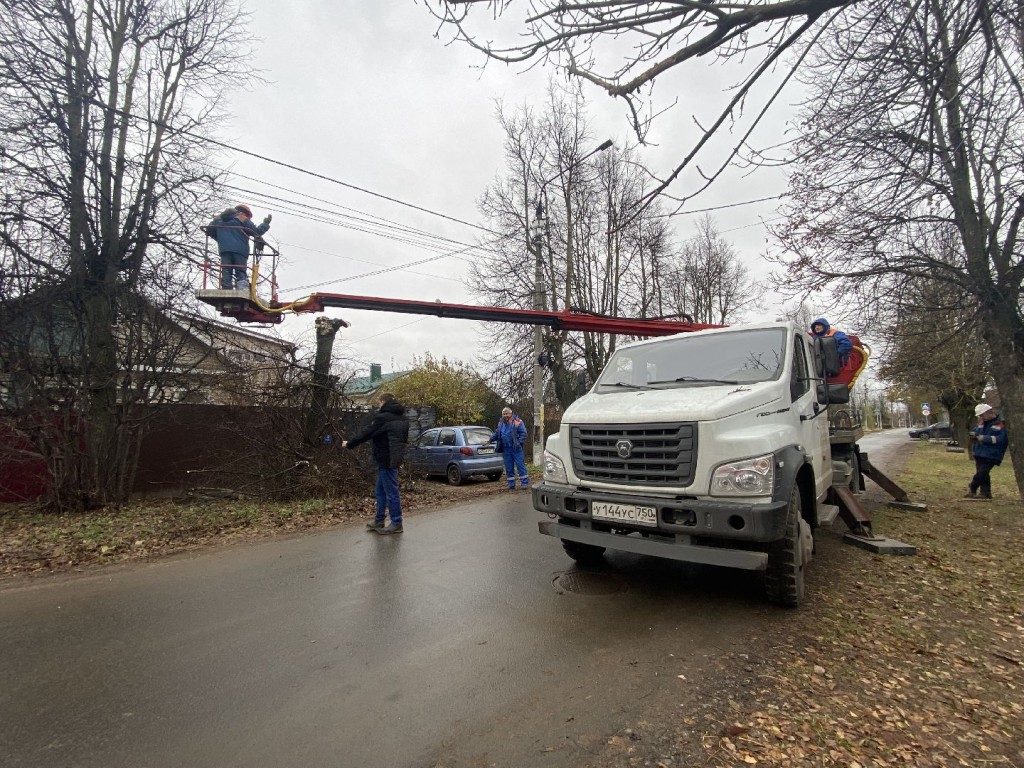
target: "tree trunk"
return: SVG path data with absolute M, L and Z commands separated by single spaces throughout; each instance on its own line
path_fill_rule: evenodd
M 1008 455 L 1012 461 L 1019 497 L 1024 500 L 1024 328 L 1012 308 L 995 307 L 989 314 L 995 317 L 991 322 L 987 322 L 983 334 L 992 353 L 991 360 L 992 376 L 998 390 L 1001 404 L 999 412 L 1008 429 L 1009 439 Z
M 334 343 L 338 330 L 349 325 L 343 320 L 319 316 L 315 322 L 317 347 L 313 371 L 311 398 L 304 431 L 304 439 L 307 444 L 314 447 L 322 445 L 323 431 L 329 423 L 330 400 L 332 389 L 332 379 L 330 372 Z
M 116 342 L 113 332 L 113 299 L 100 281 L 87 277 L 84 303 L 86 348 L 85 355 L 87 396 L 85 428 L 85 467 L 82 500 L 86 507 L 97 506 L 122 500 L 116 490 L 121 486 L 120 477 L 123 472 L 117 458 L 118 427 L 117 398 L 118 364 Z

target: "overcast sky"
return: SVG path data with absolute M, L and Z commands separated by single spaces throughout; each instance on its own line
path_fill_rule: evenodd
M 436 24 L 423 5 L 410 0 L 308 0 L 287 4 L 266 0 L 247 0 L 258 39 L 252 64 L 268 84 L 235 92 L 232 102 L 233 119 L 220 134 L 245 151 L 455 219 L 484 225 L 474 203 L 494 177 L 502 173 L 502 133 L 494 117 L 496 98 L 512 105 L 541 101 L 550 70 L 523 72 L 492 63 L 481 73 L 482 57 L 463 45 L 444 46 L 434 35 Z M 451 251 L 476 241 L 477 229 L 238 152 L 223 154 L 223 162 L 237 174 L 231 182 L 240 189 L 225 204 L 249 203 L 258 222 L 267 213 L 274 214 L 269 240 L 279 246 L 285 259 L 278 273 L 282 299 L 294 299 L 313 291 L 479 304 L 464 285 L 467 260 L 402 240 L 423 240 L 395 234 L 399 226 L 454 240 Z M 332 309 L 327 312 L 352 324 L 339 335 L 335 354 L 365 372 L 372 361 L 382 363 L 385 372 L 404 369 L 425 352 L 473 363 L 478 347 L 478 326 L 475 322 L 390 313 Z M 667 172 L 692 144 L 695 115 L 708 123 L 713 105 L 727 99 L 728 76 L 702 62 L 659 80 L 656 93 L 663 105 L 678 97 L 681 103 L 657 123 L 651 138 L 659 146 L 643 151 L 647 166 Z M 773 203 L 726 209 L 715 214 L 720 229 L 758 276 L 764 276 L 765 221 L 776 217 Z M 698 209 L 782 193 L 786 182 L 779 171 L 760 171 L 752 177 L 736 172 L 691 204 Z M 632 140 L 623 105 L 588 85 L 597 142 L 611 137 L 620 148 Z M 313 315 L 288 318 L 278 329 L 284 337 L 313 345 Z M 357 231 L 368 227 L 338 214 L 386 218 L 385 235 Z M 312 220 L 310 210 L 296 203 L 332 210 L 333 225 Z M 696 215 L 675 218 L 679 240 L 691 234 Z M 787 116 L 784 105 L 771 125 L 782 126 Z M 771 305 L 763 316 L 776 317 L 780 307 Z

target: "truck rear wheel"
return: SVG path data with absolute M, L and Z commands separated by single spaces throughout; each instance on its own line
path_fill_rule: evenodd
M 794 485 L 788 509 L 784 538 L 770 544 L 768 561 L 765 576 L 765 588 L 770 601 L 789 607 L 797 607 L 804 598 L 805 591 L 804 568 L 810 558 L 813 541 L 808 523 L 802 518 L 802 504 L 799 487 Z
M 606 547 L 585 544 L 569 540 L 563 539 L 561 541 L 564 551 L 574 560 L 582 564 L 593 563 L 601 559 Z

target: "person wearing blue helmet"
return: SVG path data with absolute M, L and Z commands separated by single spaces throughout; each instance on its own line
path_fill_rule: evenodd
M 845 365 L 848 363 L 853 344 L 850 338 L 843 332 L 831 327 L 827 319 L 823 317 L 820 317 L 812 322 L 810 329 L 811 335 L 816 338 L 827 337 L 831 337 L 835 339 L 841 364 Z

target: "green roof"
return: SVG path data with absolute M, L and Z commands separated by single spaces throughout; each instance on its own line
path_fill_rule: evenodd
M 346 383 L 342 391 L 348 395 L 357 395 L 370 393 L 378 389 L 385 384 L 406 375 L 412 371 L 402 371 L 383 374 L 378 378 L 371 379 L 369 376 L 353 378 Z

